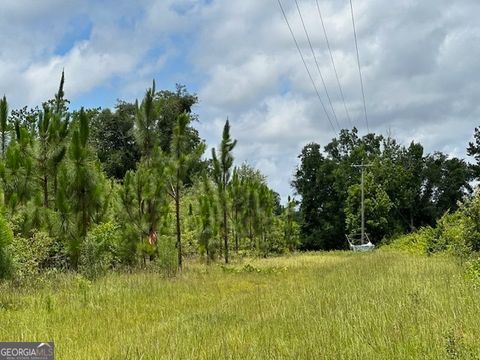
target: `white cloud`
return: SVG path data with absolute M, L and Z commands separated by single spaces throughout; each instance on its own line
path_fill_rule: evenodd
M 246 160 L 262 168 L 274 186 L 284 195 L 290 193 L 289 184 L 301 146 L 314 140 L 324 145 L 334 135 L 313 90 L 276 2 L 252 0 L 232 1 L 167 0 L 84 2 L 51 0 L 28 2 L 6 0 L 0 4 L 3 20 L 0 24 L 0 84 L 14 106 L 34 105 L 50 97 L 56 89 L 61 69 L 65 66 L 67 94 L 71 99 L 87 93 L 98 86 L 109 84 L 114 78 L 122 79 L 116 90 L 120 96 L 141 97 L 154 76 L 167 70 L 178 75 L 187 86 L 194 82 L 201 98 L 197 110 L 200 114 L 199 130 L 211 145 L 217 146 L 225 119 L 230 117 L 233 136 L 240 140 L 236 153 L 239 162 Z M 480 87 L 477 60 L 480 56 L 480 25 L 477 18 L 480 8 L 478 0 L 414 0 L 390 2 L 382 0 L 354 1 L 371 131 L 384 133 L 390 130 L 405 142 L 416 140 L 425 144 L 429 152 L 437 149 L 463 156 L 466 145 L 480 116 Z M 365 133 L 365 126 L 348 1 L 325 0 L 320 2 L 349 111 L 355 124 Z M 341 126 L 347 124 L 314 1 L 300 0 L 300 5 Z M 77 42 L 63 56 L 54 53 L 72 18 L 85 15 L 93 25 L 90 37 Z M 311 70 L 326 102 L 294 3 L 288 0 L 282 0 Z
M 78 44 L 66 55 L 62 57 L 58 56 L 52 58 L 45 64 L 34 64 L 27 69 L 24 74 L 25 80 L 34 86 L 30 89 L 30 103 L 37 103 L 48 97 L 48 94 L 53 94 L 58 85 L 59 75 L 64 67 L 67 78 L 65 90 L 69 93 L 69 96 L 74 97 L 87 91 L 102 83 L 114 75 L 126 72 L 132 70 L 137 60 L 134 56 L 124 53 L 117 54 L 96 52 L 92 50 L 89 42 L 83 42 Z

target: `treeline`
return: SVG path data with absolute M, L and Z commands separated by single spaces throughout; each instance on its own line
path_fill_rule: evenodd
M 295 220 L 295 206 L 292 200 L 283 208 L 277 194 L 268 188 L 265 177 L 247 164 L 235 166 L 233 153 L 237 142 L 231 138 L 228 119 L 218 149 L 212 149 L 210 159 L 206 155 L 206 145 L 192 125 L 198 119 L 191 109 L 199 100 L 181 85 L 174 91 L 156 91 L 154 82 L 141 102 L 131 103 L 119 101 L 114 110 L 88 109 L 69 111 L 69 102 L 64 95 L 64 78 L 63 73 L 58 92 L 40 108 L 9 111 L 5 96 L 0 103 L 0 183 L 0 278 L 15 274 L 27 276 L 51 269 L 75 269 L 93 277 L 115 267 L 154 265 L 172 273 L 181 267 L 184 256 L 201 256 L 206 262 L 222 258 L 227 262 L 232 255 L 252 254 L 261 256 L 295 250 L 299 242 L 299 227 Z
M 366 230 L 375 244 L 400 234 L 411 232 L 423 226 L 433 226 L 440 217 L 449 211 L 453 212 L 458 208 L 460 201 L 472 194 L 471 181 L 478 177 L 478 166 L 470 166 L 463 160 L 438 152 L 426 155 L 421 144 L 413 142 L 408 146 L 401 146 L 394 138 L 371 134 L 360 137 L 357 130 L 344 130 L 322 149 L 317 143 L 306 145 L 299 156 L 300 163 L 295 174 L 293 186 L 302 198 L 300 209 L 302 241 L 301 249 L 340 249 L 346 247 L 345 234 L 359 234 L 361 225 L 360 213 L 361 197 L 361 190 L 360 186 L 361 170 L 354 165 L 369 165 L 365 169 L 365 208 Z M 476 142 L 469 145 L 469 154 L 480 159 L 480 133 L 476 129 Z

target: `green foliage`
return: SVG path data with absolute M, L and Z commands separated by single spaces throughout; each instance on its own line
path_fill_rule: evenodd
M 297 249 L 300 244 L 300 227 L 295 219 L 296 213 L 295 209 L 296 201 L 289 196 L 288 199 L 287 206 L 285 207 L 283 215 L 281 219 L 282 220 L 285 243 L 286 248 L 291 252 Z
M 12 263 L 9 251 L 8 250 L 9 245 L 13 242 L 13 233 L 8 224 L 0 212 L 0 279 L 6 278 L 12 275 Z
M 61 359 L 76 359 L 95 360 L 100 358 L 125 359 L 223 359 L 449 359 L 453 354 L 460 359 L 477 359 L 480 352 L 478 333 L 480 318 L 479 291 L 462 279 L 464 270 L 453 259 L 418 257 L 380 252 L 353 255 L 339 252 L 303 254 L 266 259 L 249 259 L 226 266 L 206 266 L 193 261 L 174 279 L 162 278 L 157 273 L 142 271 L 110 273 L 99 281 L 89 281 L 75 274 L 61 274 L 42 286 L 33 286 L 19 289 L 9 284 L 0 284 L 0 338 L 22 341 L 26 328 L 31 339 L 42 338 L 47 330 L 57 343 L 71 345 L 56 347 L 56 356 Z
M 91 134 L 90 141 L 97 152 L 98 157 L 105 171 L 108 176 L 119 180 L 123 179 L 127 171 L 136 169 L 136 164 L 140 159 L 140 153 L 133 133 L 136 113 L 136 109 L 134 104 L 123 102 L 118 102 L 115 108 L 115 113 L 108 109 L 103 110 L 93 117 L 91 124 Z
M 188 92 L 185 86 L 177 84 L 174 92 L 166 90 L 159 91 L 155 95 L 154 102 L 159 115 L 157 125 L 159 141 L 160 146 L 163 152 L 169 153 L 173 152 L 172 143 L 176 125 L 180 115 L 186 114 L 190 120 L 196 120 L 197 116 L 192 113 L 192 107 L 199 102 L 196 95 Z M 185 130 L 188 146 L 190 150 L 198 146 L 201 142 L 196 130 L 189 126 Z
M 476 127 L 474 133 L 474 141 L 469 143 L 469 145 L 467 149 L 467 155 L 470 156 L 474 157 L 476 163 L 471 165 L 470 167 L 476 180 L 480 179 L 480 127 Z
M 65 270 L 68 265 L 68 257 L 65 249 L 62 243 L 43 232 L 38 231 L 33 233 L 30 237 L 15 237 L 11 248 L 15 267 L 16 276 L 20 279 L 27 279 L 35 276 L 48 269 Z
M 456 211 L 458 202 L 471 193 L 470 181 L 471 175 L 468 167 L 464 160 L 448 157 L 444 154 L 437 152 L 425 155 L 420 144 L 412 143 L 407 147 L 401 146 L 392 138 L 368 134 L 360 138 L 355 127 L 352 131 L 344 130 L 322 149 L 319 144 L 307 144 L 300 155 L 300 162 L 292 184 L 302 199 L 300 206 L 302 240 L 301 249 L 336 249 L 346 247 L 345 234 L 356 230 L 359 226 L 360 209 L 359 198 L 360 170 L 351 165 L 369 164 L 370 182 L 367 186 L 366 207 L 370 214 L 366 215 L 367 228 L 373 234 L 372 242 L 379 242 L 385 237 L 403 233 L 425 226 L 433 226 L 446 211 Z
M 174 276 L 177 272 L 179 268 L 178 259 L 178 252 L 177 248 L 172 240 L 167 236 L 160 236 L 157 248 L 158 256 L 156 260 L 157 265 L 162 274 L 169 277 Z
M 478 255 L 467 261 L 465 265 L 466 267 L 466 276 L 467 280 L 471 282 L 476 288 L 480 288 L 480 256 L 479 258 Z
M 201 159 L 206 145 L 191 124 L 198 118 L 191 110 L 198 100 L 195 94 L 188 93 L 185 87 L 178 85 L 176 91 L 156 91 L 154 82 L 139 105 L 119 101 L 115 110 L 86 109 L 70 112 L 64 91 L 65 77 L 62 73 L 58 90 L 53 98 L 43 103 L 41 108 L 13 110 L 9 116 L 5 97 L 0 103 L 0 132 L 2 136 L 2 157 L 0 161 L 0 198 L 16 237 L 11 247 L 21 278 L 37 274 L 47 269 L 77 269 L 89 278 L 97 277 L 116 264 L 131 266 L 142 264 L 165 266 L 164 272 L 170 274 L 175 266 L 181 266 L 182 257 L 202 254 L 210 261 L 223 254 L 228 258 L 230 232 L 235 240 L 234 250 L 264 256 L 295 248 L 295 224 L 290 214 L 284 219 L 279 196 L 268 188 L 261 172 L 244 165 L 232 172 L 234 164 L 232 151 L 237 143 L 230 138 L 230 123 L 226 123 L 218 153 L 214 149 L 212 161 Z M 174 262 L 171 257 L 172 246 L 177 250 L 177 258 Z M 106 175 L 119 180 L 108 182 Z M 115 245 L 105 240 L 111 236 Z
M 386 247 L 389 248 L 403 250 L 416 253 L 422 252 L 432 254 L 445 252 L 463 258 L 467 258 L 473 253 L 478 251 L 480 235 L 480 228 L 478 223 L 480 211 L 480 193 L 477 193 L 473 198 L 460 205 L 459 209 L 455 212 L 450 213 L 446 213 L 438 220 L 435 228 L 427 227 L 408 235 L 401 236 Z
M 66 111 L 63 89 L 64 77 L 63 72 L 58 93 L 55 96 L 55 100 L 48 103 L 44 103 L 42 111 L 38 113 L 38 140 L 36 148 L 36 155 L 37 168 L 39 173 L 38 180 L 43 193 L 43 206 L 49 209 L 51 194 L 56 199 L 58 187 L 58 169 L 65 157 L 67 150 L 66 142 L 70 127 L 70 114 Z
M 129 266 L 159 267 L 168 275 L 182 265 L 182 259 L 199 254 L 209 262 L 222 255 L 229 262 L 229 252 L 234 250 L 236 257 L 251 255 L 262 257 L 298 250 L 345 248 L 344 233 L 359 229 L 360 171 L 352 165 L 364 162 L 371 165 L 366 180 L 366 196 L 367 230 L 376 242 L 391 236 L 438 223 L 433 234 L 421 233 L 396 244 L 407 248 L 411 242 L 415 252 L 424 246 L 427 252 L 448 252 L 463 254 L 480 250 L 480 209 L 478 198 L 465 199 L 470 193 L 470 170 L 464 161 L 438 153 L 424 155 L 421 144 L 399 145 L 394 139 L 370 134 L 360 137 L 357 130 L 344 130 L 323 148 L 316 144 L 309 144 L 303 149 L 293 185 L 301 199 L 300 208 L 291 198 L 283 208 L 278 194 L 270 189 L 261 172 L 245 164 L 235 168 L 233 153 L 236 143 L 230 133 L 230 122 L 226 120 L 219 149 L 212 149 L 211 159 L 202 159 L 205 145 L 192 125 L 198 116 L 191 111 L 199 99 L 179 85 L 175 91 L 156 91 L 155 81 L 140 103 L 119 102 L 115 110 L 86 109 L 70 112 L 64 92 L 65 78 L 63 72 L 57 93 L 39 108 L 14 110 L 9 114 L 6 98 L 0 99 L 0 127 L 2 156 L 0 162 L 0 202 L 16 238 L 7 248 L 13 255 L 21 272 L 33 274 L 51 268 L 78 268 L 88 279 L 98 276 L 118 264 Z M 171 256 L 176 249 L 176 260 Z
M 89 130 L 89 120 L 83 108 L 79 112 L 77 125 L 73 132 L 71 142 L 68 151 L 68 162 L 63 164 L 60 170 L 59 179 L 60 186 L 58 191 L 56 205 L 58 209 L 69 240 L 69 248 L 72 266 L 77 268 L 81 245 L 92 223 L 101 221 L 105 210 L 108 193 L 104 177 L 99 167 L 95 162 L 88 144 Z
M 79 270 L 87 279 L 94 279 L 105 274 L 110 269 L 117 265 L 120 261 L 121 234 L 119 225 L 109 222 L 96 225 L 90 230 L 81 246 L 79 265 Z
M 388 195 L 376 181 L 371 173 L 366 173 L 365 178 L 365 216 L 366 220 L 365 225 L 365 231 L 369 234 L 372 239 L 381 239 L 389 232 L 389 217 L 392 204 Z M 346 226 L 348 234 L 360 234 L 361 230 L 361 186 L 356 184 L 349 187 L 348 191 L 348 195 L 345 206 L 346 222 Z
M 351 170 L 350 166 L 337 167 L 334 162 L 322 156 L 320 145 L 316 144 L 310 144 L 304 147 L 300 156 L 300 165 L 297 169 L 294 180 L 292 184 L 297 192 L 302 198 L 300 206 L 302 240 L 300 248 L 304 250 L 342 248 L 342 243 L 338 240 L 344 238 L 345 218 L 343 209 L 345 198 L 343 194 L 349 185 L 343 183 L 346 172 Z
M 206 256 L 207 262 L 214 259 L 217 252 L 218 246 L 215 246 L 215 239 L 217 239 L 219 232 L 218 209 L 218 205 L 212 189 L 213 185 L 208 177 L 204 174 L 202 181 L 203 188 L 198 197 L 199 219 L 198 233 L 199 239 L 199 251 L 202 256 Z
M 0 177 L 3 184 L 4 198 L 5 206 L 12 212 L 16 210 L 19 205 L 25 205 L 32 197 L 34 186 L 34 163 L 32 155 L 32 138 L 26 129 L 16 124 L 16 134 L 15 138 L 9 145 L 6 151 L 4 161 L 0 163 Z
M 0 145 L 1 157 L 3 160 L 5 153 L 5 152 L 7 145 L 7 140 L 8 124 L 7 119 L 8 121 L 8 104 L 5 96 L 3 96 L 3 97 L 0 101 Z
M 133 262 L 134 254 L 132 251 L 137 248 L 138 244 L 146 244 L 149 240 L 153 245 L 156 239 L 160 236 L 164 227 L 168 212 L 168 201 L 166 189 L 168 168 L 164 157 L 157 148 L 152 159 L 147 159 L 140 163 L 137 170 L 127 172 L 122 189 L 120 193 L 120 197 L 123 209 L 122 213 L 124 230 L 126 241 L 131 245 L 125 246 L 130 249 L 130 257 Z M 145 250 L 140 252 L 148 254 Z
M 199 161 L 205 150 L 205 144 L 201 143 L 194 149 L 189 148 L 188 140 L 186 131 L 191 119 L 187 113 L 183 113 L 177 117 L 173 132 L 171 147 L 169 181 L 168 192 L 174 202 L 175 206 L 176 232 L 177 238 L 176 245 L 178 253 L 178 266 L 182 268 L 182 231 L 181 206 L 182 194 L 187 174 L 192 165 Z
M 140 105 L 136 104 L 136 113 L 135 122 L 136 126 L 135 131 L 135 136 L 143 157 L 147 158 L 151 157 L 158 141 L 156 135 L 156 125 L 158 118 L 158 112 L 154 103 L 155 89 L 155 81 L 153 81 L 152 87 L 146 91 L 143 101 Z
M 390 243 L 382 247 L 382 251 L 383 250 L 402 252 L 408 253 L 416 255 L 425 255 L 429 252 L 429 247 L 432 241 L 436 236 L 436 230 L 430 227 L 424 227 L 413 233 L 401 236 L 395 239 Z
M 218 199 L 221 213 L 220 221 L 222 232 L 224 256 L 226 264 L 228 263 L 229 245 L 228 236 L 229 238 L 228 223 L 229 210 L 228 203 L 228 197 L 227 190 L 230 183 L 234 158 L 233 157 L 232 152 L 238 142 L 231 139 L 230 132 L 230 126 L 228 118 L 223 129 L 222 139 L 218 155 L 214 147 L 212 150 L 213 174 L 213 178 L 217 188 Z

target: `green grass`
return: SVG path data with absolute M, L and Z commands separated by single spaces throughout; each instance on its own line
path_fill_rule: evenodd
M 72 275 L 61 276 L 54 282 L 31 288 L 13 289 L 6 285 L 0 288 L 0 341 L 55 341 L 58 359 L 324 359 L 424 359 L 473 358 L 480 353 L 479 325 L 480 321 L 480 293 L 464 280 L 463 270 L 454 260 L 447 258 L 430 258 L 379 252 L 368 254 L 337 253 L 302 255 L 274 259 L 245 261 L 226 268 L 219 265 L 205 266 L 189 262 L 182 275 L 172 279 L 164 279 L 153 273 L 113 274 L 92 283 Z

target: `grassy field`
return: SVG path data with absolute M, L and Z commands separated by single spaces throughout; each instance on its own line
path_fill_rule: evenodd
M 74 275 L 64 275 L 56 281 L 29 288 L 14 289 L 5 285 L 0 288 L 0 341 L 55 341 L 58 359 L 378 359 L 424 359 L 475 358 L 480 352 L 480 292 L 464 281 L 462 268 L 451 259 L 416 257 L 391 253 L 376 252 L 371 254 L 336 253 L 303 255 L 273 259 L 244 261 L 228 267 L 214 265 L 207 267 L 190 262 L 182 274 L 173 279 L 164 279 L 153 273 L 112 274 L 93 283 Z

